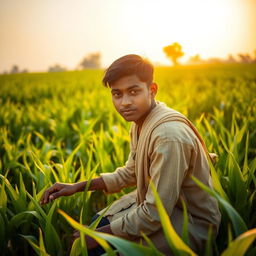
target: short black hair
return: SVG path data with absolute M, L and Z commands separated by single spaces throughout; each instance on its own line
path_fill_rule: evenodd
M 138 55 L 133 54 L 129 54 L 122 57 L 114 61 L 108 68 L 105 73 L 104 77 L 102 81 L 104 85 L 104 86 L 108 87 L 115 82 L 124 76 L 135 75 L 143 82 L 146 82 L 149 86 L 153 81 L 153 73 L 154 69 L 152 64 L 146 59 L 145 59 Z

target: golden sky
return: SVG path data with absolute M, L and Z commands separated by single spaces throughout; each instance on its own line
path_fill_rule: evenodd
M 72 69 L 78 64 L 82 57 L 92 52 L 101 51 L 103 66 L 108 66 L 115 59 L 125 54 L 134 53 L 142 55 L 148 58 L 153 62 L 169 63 L 161 48 L 176 41 L 182 45 L 184 53 L 183 62 L 193 55 L 200 54 L 203 58 L 216 57 L 225 58 L 228 54 L 247 53 L 253 54 L 256 47 L 256 0 L 124 0 L 0 0 L 0 72 L 10 69 L 13 64 L 17 64 L 21 68 L 27 68 L 31 71 L 44 71 L 51 65 L 58 63 Z

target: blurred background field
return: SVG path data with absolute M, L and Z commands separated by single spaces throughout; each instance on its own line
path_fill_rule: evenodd
M 129 131 L 130 123 L 125 122 L 116 112 L 113 107 L 109 90 L 101 84 L 103 69 L 52 73 L 40 73 L 5 75 L 0 75 L 0 225 L 0 249 L 7 255 L 31 255 L 32 248 L 28 241 L 39 244 L 39 227 L 43 232 L 45 250 L 51 255 L 66 255 L 70 249 L 70 235 L 72 230 L 55 209 L 60 208 L 73 218 L 79 221 L 81 209 L 83 222 L 88 224 L 93 214 L 129 190 L 125 190 L 120 193 L 109 195 L 97 192 L 78 193 L 71 197 L 58 199 L 54 205 L 51 203 L 43 207 L 39 206 L 38 201 L 44 189 L 56 182 L 74 182 L 90 179 L 101 172 L 113 172 L 116 167 L 124 165 L 129 152 Z M 256 172 L 256 64 L 210 64 L 208 65 L 167 67 L 155 69 L 155 81 L 159 84 L 158 100 L 188 116 L 199 130 L 206 142 L 209 151 L 217 153 L 219 157 L 215 169 L 217 175 L 214 179 L 215 189 L 226 201 L 230 203 L 241 217 L 248 230 L 256 226 Z M 220 254 L 239 233 L 235 223 L 223 208 L 223 215 L 220 233 L 215 244 L 210 247 L 214 256 Z M 250 256 L 256 252 L 252 247 Z

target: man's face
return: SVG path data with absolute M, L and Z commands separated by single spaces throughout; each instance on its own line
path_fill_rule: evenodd
M 128 75 L 130 76 L 125 76 L 121 78 L 114 83 L 110 86 L 112 95 L 112 100 L 114 105 L 116 109 L 120 114 L 126 121 L 133 121 L 137 123 L 137 124 L 141 124 L 144 120 L 144 119 L 151 109 L 152 104 L 157 90 L 157 85 L 153 83 L 151 85 L 147 85 L 147 83 L 143 82 L 135 75 Z

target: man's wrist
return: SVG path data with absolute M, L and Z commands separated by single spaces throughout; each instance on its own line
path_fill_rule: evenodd
M 90 182 L 88 190 L 106 190 L 106 186 L 102 178 L 100 177 L 96 178 L 95 178 L 91 180 L 90 181 Z M 75 189 L 76 192 L 80 192 L 84 191 L 84 190 L 86 186 L 88 181 L 84 181 L 82 182 L 74 183 L 73 185 Z
M 107 225 L 106 225 L 96 229 L 96 231 L 110 234 L 114 234 L 113 233 L 111 229 L 110 224 L 109 224 Z
M 75 188 L 75 192 L 81 192 L 85 189 L 87 182 L 88 181 L 83 181 L 85 182 L 81 182 L 73 184 L 73 185 Z

